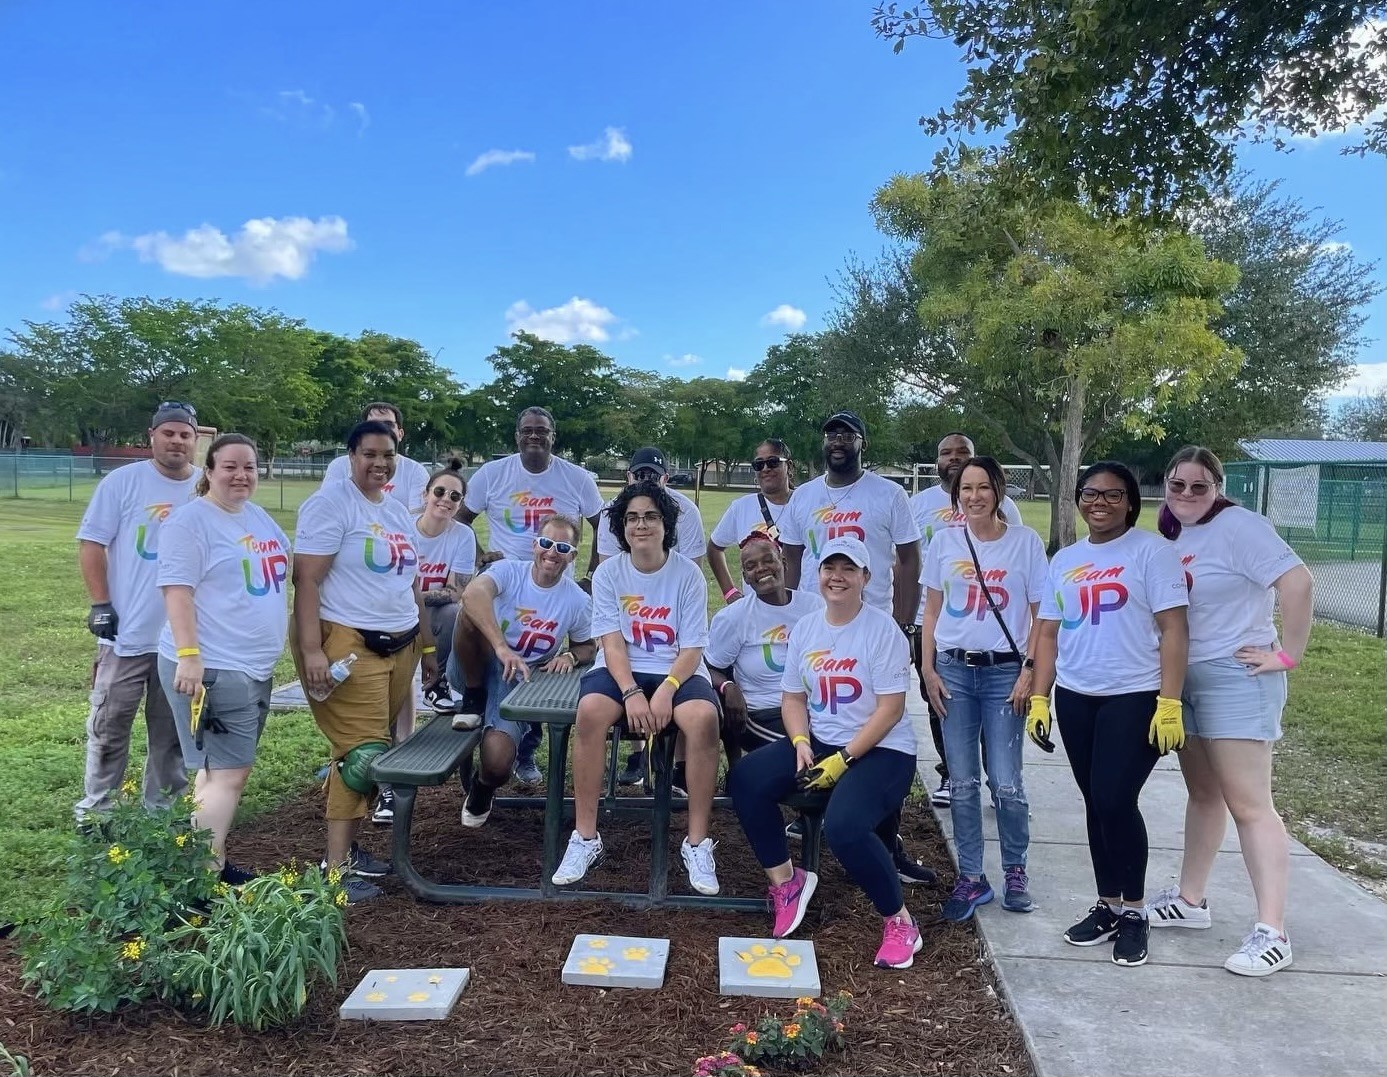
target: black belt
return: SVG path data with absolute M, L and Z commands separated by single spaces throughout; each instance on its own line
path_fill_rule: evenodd
M 974 667 L 987 667 L 1008 664 L 1019 664 L 1016 655 L 1010 651 L 965 650 L 958 648 L 947 648 L 942 652 L 967 666 Z

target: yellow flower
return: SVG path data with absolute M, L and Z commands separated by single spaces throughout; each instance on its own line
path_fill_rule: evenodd
M 196 796 L 193 791 L 189 791 L 181 798 L 183 803 L 186 805 L 192 806 L 196 804 Z
M 189 917 L 189 921 L 192 926 L 197 927 L 201 926 L 204 922 L 204 917 L 197 914 L 193 914 Z
M 254 893 L 249 890 L 242 890 L 242 902 L 249 905 L 254 903 L 255 897 Z
M 340 869 L 336 867 L 330 867 L 327 873 L 327 880 L 330 885 L 335 886 L 340 885 L 342 878 L 342 873 Z
M 187 833 L 180 833 L 174 837 L 174 844 L 179 848 L 185 847 L 188 837 Z
M 801 1026 L 796 1023 L 789 1023 L 784 1028 L 784 1033 L 787 1038 L 792 1039 L 797 1038 L 801 1030 Z
M 227 897 L 230 893 L 231 888 L 226 882 L 217 882 L 214 887 L 214 893 L 220 897 Z
M 334 898 L 334 903 L 339 907 L 345 907 L 347 904 L 347 896 L 345 891 L 338 891 Z
M 128 851 L 122 848 L 118 845 L 113 845 L 109 847 L 106 855 L 109 862 L 117 866 L 123 863 L 129 859 L 131 855 Z
M 120 792 L 127 797 L 135 797 L 139 792 L 139 785 L 134 779 L 128 779 L 122 784 Z
M 796 1005 L 802 1008 L 806 1008 L 812 1005 L 814 1001 L 813 997 L 803 996 L 796 999 Z
M 121 951 L 121 957 L 126 960 L 137 961 L 141 958 L 145 948 L 144 940 L 141 937 L 137 936 L 123 945 Z
M 299 882 L 299 875 L 286 867 L 278 873 L 278 877 L 285 887 L 294 888 Z

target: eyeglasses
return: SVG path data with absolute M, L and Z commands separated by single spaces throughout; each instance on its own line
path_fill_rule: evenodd
M 1106 503 L 1112 505 L 1120 504 L 1126 497 L 1126 491 L 1122 489 L 1101 489 L 1090 487 L 1085 487 L 1080 490 L 1080 501 L 1086 504 L 1093 504 L 1101 500 Z
M 642 523 L 648 526 L 652 526 L 663 522 L 663 517 L 661 513 L 652 511 L 643 514 L 633 513 L 628 513 L 623 517 L 625 526 L 634 526 Z
M 436 498 L 446 498 L 454 503 L 460 502 L 463 497 L 462 493 L 439 486 L 434 486 L 431 491 L 432 495 Z
M 156 412 L 168 409 L 181 409 L 186 411 L 195 418 L 197 414 L 195 407 L 190 403 L 179 401 L 167 400 L 159 403 L 156 408 Z
M 636 481 L 641 482 L 647 481 L 658 482 L 662 474 L 654 469 L 642 468 L 632 473 Z
M 1169 491 L 1176 494 L 1181 494 L 1187 492 L 1196 497 L 1204 496 L 1211 490 L 1215 488 L 1216 484 L 1205 481 L 1197 481 L 1189 482 L 1176 478 L 1166 480 L 1166 486 Z
M 551 428 L 545 427 L 523 427 L 517 429 L 517 434 L 522 437 L 529 438 L 546 438 L 552 436 L 554 432 Z
M 823 439 L 826 444 L 837 443 L 845 443 L 850 444 L 858 439 L 862 436 L 855 431 L 847 430 L 836 430 L 824 432 Z
M 751 465 L 754 471 L 759 472 L 766 469 L 778 469 L 785 461 L 784 457 L 776 456 L 771 456 L 764 458 L 757 458 L 752 460 Z
M 565 541 L 554 540 L 546 536 L 539 536 L 535 540 L 541 550 L 547 551 L 553 549 L 561 555 L 566 556 L 577 551 L 577 546 Z

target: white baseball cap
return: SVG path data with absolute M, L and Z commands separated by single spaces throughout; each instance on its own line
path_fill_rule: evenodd
M 828 541 L 821 551 L 819 557 L 819 565 L 834 555 L 845 556 L 860 568 L 870 570 L 869 554 L 863 542 L 854 536 L 846 535 L 841 535 Z

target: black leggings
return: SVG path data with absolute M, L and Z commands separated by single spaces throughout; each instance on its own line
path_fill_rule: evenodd
M 1147 831 L 1138 804 L 1141 791 L 1160 755 L 1149 743 L 1149 730 L 1157 693 L 1152 691 L 1093 697 L 1057 686 L 1055 697 L 1057 722 L 1069 763 L 1085 802 L 1088 837 L 1098 896 L 1133 902 L 1143 900 L 1148 853 Z

